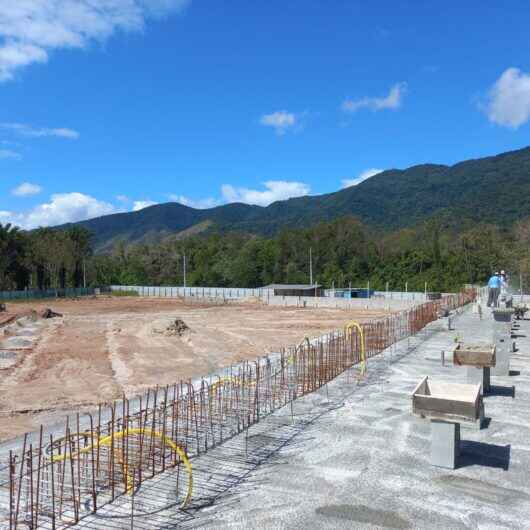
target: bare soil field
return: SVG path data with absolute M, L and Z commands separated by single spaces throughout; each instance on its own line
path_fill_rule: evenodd
M 150 387 L 161 386 L 180 380 L 205 376 L 242 359 L 251 359 L 321 334 L 342 327 L 351 319 L 363 321 L 382 315 L 382 311 L 269 307 L 256 301 L 225 305 L 190 303 L 174 299 L 122 298 L 99 297 L 74 300 L 52 300 L 8 304 L 7 312 L 0 313 L 0 440 L 36 429 L 40 423 L 48 423 L 75 411 L 90 409 L 100 402 L 109 402 L 124 395 L 133 396 Z M 53 318 L 42 318 L 42 313 L 47 307 L 63 315 Z

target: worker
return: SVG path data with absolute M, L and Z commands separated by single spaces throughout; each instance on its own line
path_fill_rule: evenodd
M 506 296 L 508 288 L 508 283 L 507 276 L 504 270 L 501 270 L 500 273 L 501 286 L 500 291 L 501 295 Z
M 487 307 L 497 307 L 500 292 L 501 284 L 501 278 L 499 272 L 495 272 L 490 278 L 488 282 L 488 287 L 489 289 L 488 294 L 488 298 Z

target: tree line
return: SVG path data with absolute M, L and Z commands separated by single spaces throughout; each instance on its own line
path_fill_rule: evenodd
M 65 230 L 55 230 L 51 228 L 41 228 L 31 231 L 22 231 L 17 227 L 10 224 L 0 224 L 0 290 L 46 289 L 51 288 L 80 287 L 84 282 L 84 271 L 92 254 L 90 242 L 91 235 L 87 230 L 75 226 Z
M 495 268 L 502 268 L 519 273 L 528 281 L 530 270 L 530 220 L 521 221 L 504 230 L 494 225 L 468 225 L 459 229 L 445 226 L 442 218 L 434 218 L 416 227 L 384 234 L 364 225 L 355 217 L 345 217 L 331 222 L 321 223 L 305 229 L 285 229 L 270 238 L 238 233 L 213 233 L 181 239 L 172 235 L 159 242 L 130 245 L 119 241 L 109 254 L 94 254 L 90 244 L 90 233 L 79 226 L 61 230 L 46 228 L 25 232 L 8 225 L 0 226 L 0 289 L 72 287 L 116 284 L 129 285 L 184 285 L 184 263 L 186 263 L 186 285 L 238 287 L 257 287 L 273 283 L 309 283 L 309 248 L 312 255 L 313 280 L 326 287 L 366 286 L 367 281 L 375 289 L 385 289 L 387 283 L 393 290 L 423 290 L 426 281 L 431 291 L 452 291 L 460 289 L 465 283 L 484 283 Z

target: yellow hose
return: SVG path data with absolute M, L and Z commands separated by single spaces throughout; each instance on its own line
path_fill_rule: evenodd
M 212 394 L 216 392 L 218 386 L 222 386 L 227 383 L 231 383 L 237 386 L 244 386 L 248 388 L 256 385 L 256 383 L 251 381 L 247 382 L 243 385 L 241 379 L 237 376 L 228 376 L 226 377 L 221 377 L 210 385 L 209 388 L 210 393 Z
M 308 348 L 310 348 L 311 344 L 310 339 L 306 336 L 299 344 L 296 349 L 300 347 L 305 343 L 306 343 Z M 293 354 L 286 359 L 288 365 L 290 365 L 294 363 L 294 354 Z
M 361 340 L 361 375 L 364 375 L 366 371 L 365 343 L 363 330 L 359 323 L 353 320 L 346 325 L 345 330 L 346 335 L 348 335 L 348 331 L 351 335 L 351 329 L 354 327 L 359 331 Z
M 75 458 L 82 454 L 90 452 L 93 447 L 106 446 L 111 446 L 113 440 L 127 437 L 127 436 L 136 434 L 153 436 L 162 440 L 164 444 L 172 448 L 178 454 L 185 466 L 189 476 L 188 489 L 186 496 L 181 506 L 182 509 L 190 502 L 192 495 L 193 487 L 192 466 L 184 450 L 181 448 L 169 438 L 161 433 L 150 429 L 132 428 L 120 431 L 108 436 L 103 437 L 96 441 L 94 446 L 90 445 L 85 447 L 74 453 L 65 453 L 61 455 L 53 456 L 52 461 L 57 462 L 64 461 L 68 458 Z M 127 477 L 127 493 L 132 494 L 134 487 L 134 475 L 131 477 L 128 473 L 127 466 L 122 462 L 124 466 L 124 473 Z

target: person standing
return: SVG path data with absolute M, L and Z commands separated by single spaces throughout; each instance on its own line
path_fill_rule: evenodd
M 504 270 L 501 270 L 500 274 L 501 284 L 501 295 L 507 296 L 508 286 L 508 281 L 507 276 Z
M 501 284 L 501 279 L 499 273 L 495 271 L 495 274 L 491 276 L 488 282 L 488 298 L 487 307 L 497 307 L 500 292 Z

